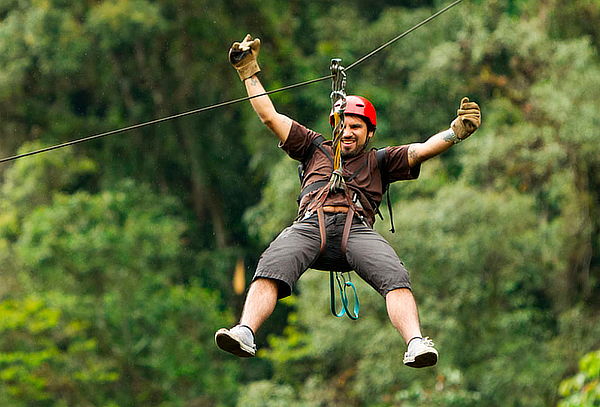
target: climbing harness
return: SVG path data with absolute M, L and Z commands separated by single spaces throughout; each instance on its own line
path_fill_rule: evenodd
M 341 317 L 346 315 L 351 319 L 358 319 L 360 307 L 356 286 L 351 280 L 351 274 L 346 272 L 337 272 L 329 271 L 330 279 L 330 305 L 331 313 L 337 317 Z M 384 194 L 387 194 L 387 202 L 391 225 L 390 232 L 395 233 L 392 209 L 389 193 L 389 185 L 385 177 L 387 153 L 386 148 L 376 150 L 375 154 L 382 181 Z M 312 141 L 307 151 L 305 159 L 298 167 L 298 172 L 300 184 L 303 185 L 305 174 L 305 162 L 309 161 L 317 148 L 333 163 L 333 159 L 329 151 L 322 146 L 325 140 L 324 136 L 320 135 Z M 304 196 L 323 188 L 329 184 L 331 180 L 319 180 L 305 186 L 300 193 L 297 200 L 299 206 Z M 324 251 L 326 238 L 325 230 L 320 227 L 321 253 Z M 335 287 L 338 287 L 342 308 L 339 312 L 336 309 L 336 298 Z M 353 312 L 350 311 L 348 295 L 347 291 L 351 288 L 353 296 Z M 361 166 L 356 172 L 347 178 L 349 182 L 358 175 L 366 166 Z M 382 220 L 383 217 L 379 209 L 379 205 L 372 205 Z M 320 218 L 318 219 L 319 225 L 324 224 L 324 219 L 322 213 Z M 299 219 L 303 217 L 302 213 L 299 217 Z M 317 210 L 318 217 L 320 212 Z
M 256 95 L 239 98 L 207 106 L 181 113 L 113 130 L 73 140 L 63 143 L 28 152 L 7 157 L 0 159 L 0 163 L 6 162 L 77 144 L 96 139 L 129 131 L 187 116 L 219 108 L 264 96 L 301 87 L 326 80 L 332 78 L 333 74 L 322 77 L 297 83 L 261 93 Z M 345 69 L 347 71 L 361 63 L 407 35 L 462 2 L 462 0 L 457 0 L 450 4 L 414 26 L 368 53 L 354 62 Z
M 298 169 L 301 185 L 304 185 L 305 165 L 312 157 L 317 148 L 331 161 L 332 173 L 329 180 L 322 179 L 304 186 L 298 197 L 297 201 L 300 206 L 303 197 L 312 192 L 319 191 L 309 205 L 308 214 L 316 211 L 318 220 L 320 239 L 320 256 L 326 251 L 326 238 L 325 219 L 323 208 L 329 194 L 343 193 L 349 206 L 342 235 L 340 251 L 345 254 L 353 220 L 355 215 L 362 219 L 359 213 L 360 202 L 356 193 L 351 197 L 347 182 L 351 181 L 368 165 L 368 157 L 364 162 L 354 173 L 344 178 L 343 173 L 341 150 L 341 140 L 344 134 L 345 112 L 348 106 L 345 88 L 346 84 L 346 74 L 344 68 L 341 64 L 341 59 L 336 58 L 331 60 L 332 84 L 332 90 L 330 96 L 332 106 L 330 118 L 332 129 L 331 153 L 323 145 L 325 138 L 320 135 L 313 139 Z M 345 271 L 330 270 L 330 308 L 333 315 L 339 317 L 346 315 L 353 320 L 358 319 L 360 307 L 356 286 L 351 280 L 349 272 Z M 391 231 L 394 232 L 393 217 L 389 193 L 389 184 L 385 171 L 387 152 L 386 148 L 375 151 L 375 156 L 382 183 L 382 194 L 387 194 L 388 209 L 390 213 Z M 337 284 L 342 308 L 337 312 L 335 288 Z M 349 289 L 353 295 L 354 310 L 350 311 Z M 380 217 L 384 218 L 379 210 L 379 204 L 370 203 Z M 374 110 L 371 118 L 366 118 L 371 126 L 375 127 Z M 355 95 L 347 98 L 357 98 Z

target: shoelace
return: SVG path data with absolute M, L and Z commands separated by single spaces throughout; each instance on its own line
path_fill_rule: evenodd
M 423 337 L 421 340 L 421 342 L 422 344 L 430 347 L 434 347 L 435 346 L 433 341 L 428 337 Z

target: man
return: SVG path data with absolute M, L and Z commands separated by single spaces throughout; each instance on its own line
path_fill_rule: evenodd
M 331 141 L 318 142 L 319 135 L 276 111 L 269 97 L 265 95 L 251 99 L 252 107 L 261 120 L 278 138 L 280 147 L 291 157 L 303 163 L 304 173 L 298 219 L 275 239 L 260 258 L 254 278 L 248 292 L 239 324 L 230 329 L 219 329 L 214 339 L 221 349 L 241 357 L 255 356 L 254 334 L 273 311 L 278 299 L 289 295 L 295 282 L 307 268 L 343 271 L 353 270 L 385 298 L 389 319 L 408 345 L 403 362 L 410 367 L 425 367 L 437 364 L 438 354 L 432 341 L 422 336 L 416 304 L 411 291 L 408 274 L 403 264 L 387 241 L 372 229 L 376 209 L 381 201 L 384 183 L 417 178 L 422 162 L 441 153 L 471 135 L 480 125 L 480 110 L 477 104 L 463 98 L 456 118 L 448 129 L 431 137 L 426 142 L 386 148 L 384 161 L 380 169 L 375 151 L 366 148 L 376 129 L 376 110 L 366 98 L 348 95 L 341 146 L 345 187 L 343 191 L 330 192 L 329 183 L 333 169 Z M 241 43 L 233 43 L 228 57 L 245 85 L 249 97 L 266 92 L 256 75 L 260 70 L 257 61 L 261 41 L 248 35 Z

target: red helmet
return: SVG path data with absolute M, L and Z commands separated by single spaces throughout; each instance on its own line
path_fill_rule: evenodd
M 377 122 L 376 115 L 376 111 L 372 103 L 364 97 L 352 95 L 346 96 L 346 105 L 345 114 L 350 114 L 357 115 L 364 119 L 368 123 L 369 127 L 375 129 Z M 333 109 L 330 115 L 330 123 L 333 127 L 334 122 L 333 113 Z M 342 102 L 336 102 L 336 106 Z

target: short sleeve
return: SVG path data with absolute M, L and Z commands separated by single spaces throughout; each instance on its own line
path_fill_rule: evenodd
M 320 134 L 309 129 L 298 123 L 293 121 L 289 134 L 285 142 L 279 143 L 279 147 L 289 155 L 293 159 L 301 161 L 305 158 L 310 146 L 314 139 L 320 136 Z
M 388 182 L 392 182 L 402 180 L 410 180 L 418 178 L 420 171 L 420 163 L 410 168 L 408 160 L 408 145 L 387 147 L 386 161 L 385 166 Z

